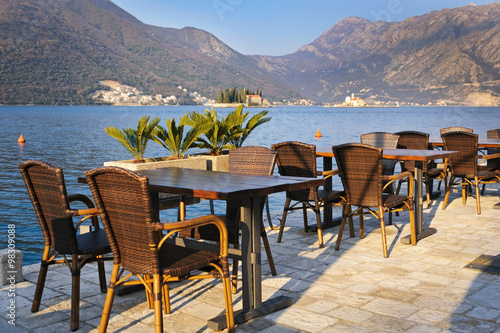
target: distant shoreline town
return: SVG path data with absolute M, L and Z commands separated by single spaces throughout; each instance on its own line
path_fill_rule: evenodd
M 266 99 L 258 95 L 247 95 L 246 102 L 238 103 L 222 103 L 204 96 L 197 92 L 191 92 L 179 85 L 178 89 L 182 91 L 182 94 L 187 96 L 192 103 L 185 104 L 180 102 L 178 97 L 174 95 L 165 97 L 161 94 L 151 95 L 146 95 L 135 87 L 129 86 L 113 80 L 103 80 L 98 83 L 108 89 L 99 90 L 93 93 L 91 99 L 98 104 L 104 104 L 120 106 L 165 106 L 188 105 L 197 105 L 210 106 L 218 108 L 233 107 L 240 105 L 247 107 L 264 107 L 287 106 L 310 106 L 317 105 L 327 107 L 388 107 L 411 106 L 461 106 L 463 105 L 449 104 L 442 102 L 422 104 L 391 101 L 386 102 L 375 100 L 371 98 L 369 103 L 352 93 L 345 97 L 344 103 L 338 104 L 329 104 L 331 103 L 320 104 L 308 99 L 302 99 L 290 101 L 284 100 L 280 102 L 270 102 Z
M 95 102 L 115 105 L 136 106 L 134 105 L 154 106 L 169 105 L 171 106 L 180 105 L 178 97 L 174 95 L 165 97 L 161 94 L 151 95 L 146 95 L 141 91 L 134 87 L 126 85 L 116 81 L 110 80 L 104 80 L 99 82 L 100 85 L 109 88 L 94 92 L 91 97 Z M 275 102 L 271 103 L 266 99 L 258 95 L 247 95 L 246 103 L 221 103 L 203 96 L 197 92 L 191 92 L 179 85 L 178 88 L 192 100 L 195 105 L 199 105 L 219 107 L 230 107 L 242 104 L 246 106 L 263 107 L 270 107 L 278 105 L 316 105 L 313 101 L 305 99 L 290 101 Z

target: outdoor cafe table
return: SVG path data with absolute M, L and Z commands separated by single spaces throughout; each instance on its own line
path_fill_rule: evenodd
M 148 170 L 142 170 L 138 172 L 148 177 L 152 196 L 153 205 L 158 204 L 158 193 L 163 192 L 215 200 L 242 199 L 242 205 L 242 242 L 240 251 L 242 263 L 242 310 L 235 312 L 235 323 L 240 323 L 280 309 L 291 305 L 292 301 L 291 297 L 281 296 L 272 298 L 262 303 L 261 276 L 261 247 L 260 243 L 261 221 L 261 215 L 260 198 L 276 192 L 291 191 L 324 185 L 324 180 L 320 178 L 313 178 L 278 176 L 263 176 L 178 168 L 159 168 Z M 226 326 L 225 314 L 209 320 L 208 327 L 217 330 L 223 330 Z M 80 182 L 85 182 L 84 178 L 78 178 Z
M 459 152 L 454 151 L 432 150 L 400 149 L 383 149 L 383 158 L 401 161 L 415 161 L 415 171 L 414 175 L 415 179 L 414 196 L 415 207 L 414 205 L 415 217 L 415 228 L 417 235 L 417 241 L 435 233 L 437 231 L 433 228 L 423 229 L 423 169 L 424 163 L 437 159 L 447 158 Z M 334 156 L 332 149 L 324 147 L 318 147 L 316 151 L 316 156 L 323 157 L 323 170 L 332 170 L 332 159 Z M 331 207 L 325 207 L 324 214 L 324 220 L 327 224 L 332 221 L 332 216 Z M 401 239 L 402 244 L 411 244 L 411 238 L 409 234 Z M 331 190 L 332 186 L 331 177 L 325 183 L 325 190 Z
M 487 148 L 500 148 L 500 139 L 492 139 L 478 138 L 478 149 Z M 441 138 L 430 138 L 429 143 L 434 147 L 442 147 L 445 145 L 444 144 Z

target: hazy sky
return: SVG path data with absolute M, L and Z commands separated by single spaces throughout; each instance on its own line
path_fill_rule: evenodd
M 422 15 L 431 11 L 468 5 L 472 0 L 342 0 L 220 0 L 111 0 L 117 5 L 145 23 L 162 27 L 179 28 L 190 26 L 204 30 L 211 33 L 235 50 L 246 55 L 283 55 L 295 52 L 301 46 L 311 43 L 332 26 L 344 17 L 357 16 L 372 20 L 401 21 L 410 16 Z M 495 2 L 491 0 L 473 0 L 477 5 Z

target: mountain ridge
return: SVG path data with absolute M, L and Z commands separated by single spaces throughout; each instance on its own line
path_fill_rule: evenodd
M 295 100 L 305 98 L 321 103 L 339 103 L 352 92 L 368 101 L 397 101 L 411 103 L 433 103 L 493 105 L 500 103 L 500 3 L 439 10 L 397 22 L 372 21 L 357 17 L 343 18 L 312 42 L 299 48 L 296 52 L 281 56 L 242 55 L 210 33 L 193 27 L 178 29 L 154 26 L 143 23 L 108 0 L 19 0 L 15 2 L 0 0 L 0 104 L 91 104 L 90 93 L 99 89 L 98 82 L 102 80 L 115 80 L 152 94 L 179 95 L 179 85 L 215 99 L 220 89 L 234 87 L 259 88 L 270 101 Z M 179 96 L 180 100 L 189 103 L 187 96 Z

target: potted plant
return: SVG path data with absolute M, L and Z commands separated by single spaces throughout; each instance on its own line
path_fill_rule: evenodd
M 126 129 L 121 131 L 111 126 L 105 129 L 106 133 L 120 140 L 131 153 L 140 152 L 134 161 L 115 161 L 105 162 L 104 165 L 119 166 L 133 170 L 138 170 L 167 167 L 178 167 L 219 171 L 227 171 L 229 164 L 228 150 L 240 147 L 251 132 L 258 126 L 270 120 L 270 117 L 264 118 L 268 111 L 263 111 L 255 115 L 245 124 L 250 112 L 243 113 L 243 107 L 239 106 L 222 119 L 215 109 L 205 110 L 205 113 L 192 112 L 182 117 L 177 126 L 175 119 L 168 119 L 165 128 L 159 125 L 159 118 L 154 119 L 148 125 L 149 117 L 143 117 L 139 122 L 137 130 Z M 153 140 L 168 150 L 171 156 L 143 159 L 146 144 L 149 140 Z M 208 150 L 206 154 L 193 154 L 186 158 L 186 153 L 191 147 L 195 147 Z M 192 127 L 186 132 L 186 126 Z
M 153 133 L 156 127 L 160 121 L 160 117 L 155 117 L 149 123 L 150 116 L 143 116 L 139 121 L 136 129 L 127 128 L 120 130 L 113 126 L 105 127 L 105 132 L 109 135 L 115 138 L 121 142 L 127 150 L 131 152 L 134 157 L 133 163 L 144 163 L 144 154 L 149 140 L 152 139 Z
M 205 114 L 194 112 L 189 113 L 189 123 L 191 126 L 204 125 L 209 125 L 209 129 L 194 142 L 194 146 L 199 148 L 208 150 L 208 154 L 214 156 L 218 156 L 223 154 L 223 150 L 233 149 L 234 147 L 231 141 L 242 135 L 242 131 L 236 131 L 236 128 L 241 125 L 244 120 L 242 114 L 234 111 L 230 113 L 220 120 L 219 114 L 212 107 L 211 110 L 205 110 Z
M 167 127 L 165 128 L 157 124 L 156 130 L 154 131 L 153 140 L 165 148 L 171 153 L 171 159 L 180 159 L 184 158 L 186 151 L 193 146 L 194 142 L 198 139 L 198 137 L 208 130 L 212 126 L 208 123 L 204 123 L 194 124 L 194 126 L 184 134 L 184 129 L 188 119 L 185 114 L 181 119 L 177 127 L 175 123 L 175 119 L 167 119 Z

